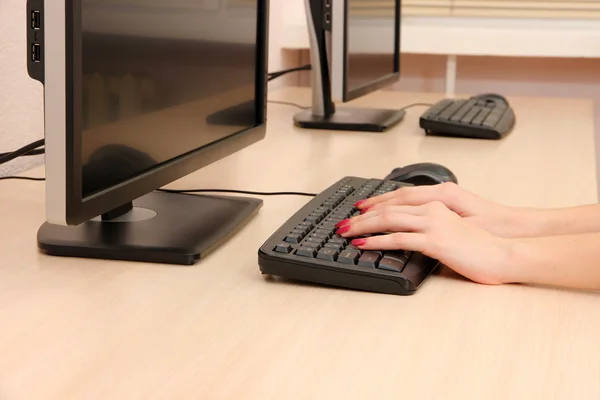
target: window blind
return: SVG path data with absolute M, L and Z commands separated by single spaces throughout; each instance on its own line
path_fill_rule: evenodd
M 517 18 L 554 18 L 577 19 L 600 19 L 600 0 L 573 1 L 569 0 L 402 0 L 402 11 L 404 16 L 445 16 L 468 17 L 494 17 Z M 376 0 L 354 0 L 350 2 L 353 14 L 374 17 L 392 14 L 393 10 L 388 1 Z

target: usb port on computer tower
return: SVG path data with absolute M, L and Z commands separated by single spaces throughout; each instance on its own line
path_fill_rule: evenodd
M 39 30 L 41 26 L 41 15 L 40 11 L 34 10 L 31 15 L 31 27 L 35 30 Z
M 32 61 L 36 62 L 40 62 L 41 60 L 41 48 L 40 44 L 36 43 L 32 45 L 32 51 L 31 58 L 32 56 Z

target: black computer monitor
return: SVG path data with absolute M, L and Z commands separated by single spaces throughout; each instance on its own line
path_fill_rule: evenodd
M 54 255 L 186 264 L 192 264 L 218 246 L 256 213 L 263 202 L 256 199 L 186 195 L 156 191 L 161 187 L 263 139 L 265 134 L 268 16 L 268 0 L 218 2 L 182 2 L 166 0 L 28 0 L 29 45 L 41 48 L 38 56 L 32 55 L 29 61 L 30 76 L 44 83 L 46 167 L 46 221 L 38 231 L 38 247 L 45 252 Z
M 400 74 L 400 54 L 401 4 L 400 0 L 377 0 L 376 12 L 370 12 L 369 2 L 364 0 L 305 0 L 308 28 L 312 69 L 311 82 L 313 92 L 311 109 L 297 114 L 294 118 L 296 125 L 304 128 L 319 129 L 366 131 L 384 132 L 404 118 L 404 111 L 395 109 L 354 108 L 336 108 L 335 102 L 348 102 L 389 85 L 399 80 Z M 382 36 L 378 38 L 378 48 L 382 43 L 386 50 L 382 53 L 376 53 L 372 51 L 374 44 L 369 41 L 375 36 L 372 32 L 381 32 Z M 377 54 L 378 62 L 372 62 L 372 54 Z

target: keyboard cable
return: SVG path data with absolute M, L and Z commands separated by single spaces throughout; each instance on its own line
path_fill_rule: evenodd
M 44 149 L 38 149 L 43 146 L 44 146 L 45 142 L 44 138 L 36 141 L 22 147 L 14 151 L 5 153 L 0 153 L 0 165 L 4 164 L 22 156 L 29 156 L 36 155 L 44 153 Z
M 251 195 L 262 196 L 297 196 L 314 197 L 318 194 L 313 193 L 289 191 L 273 192 L 227 189 L 156 189 L 156 191 L 175 194 L 200 193 L 231 193 Z M 13 176 L 7 176 L 5 177 L 0 177 L 0 180 L 17 180 L 40 181 L 45 181 L 45 178 L 41 177 Z

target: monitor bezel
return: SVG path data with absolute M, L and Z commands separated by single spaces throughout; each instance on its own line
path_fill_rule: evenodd
M 60 63 L 64 64 L 64 93 L 57 93 L 57 85 L 51 85 L 51 91 L 46 90 L 45 102 L 64 101 L 64 121 L 57 121 L 56 115 L 46 115 L 46 216 L 49 223 L 64 225 L 77 225 L 117 208 L 223 158 L 243 149 L 263 139 L 266 135 L 268 40 L 268 14 L 269 0 L 257 0 L 257 20 L 256 83 L 257 123 L 255 127 L 244 130 L 161 164 L 151 170 L 114 186 L 93 194 L 84 198 L 82 191 L 82 174 L 81 109 L 82 84 L 81 37 L 81 0 L 64 0 L 64 36 L 58 30 L 61 16 L 56 14 L 55 24 L 50 24 L 54 31 L 49 38 L 56 40 L 64 37 L 64 58 L 53 64 L 46 72 L 45 84 L 54 78 L 47 73 L 56 74 L 60 69 Z M 46 0 L 45 9 L 61 6 L 55 0 Z M 63 82 L 62 78 L 54 82 Z
M 330 47 L 331 51 L 330 58 L 332 66 L 331 70 L 332 82 L 332 96 L 334 101 L 338 101 L 347 102 L 351 101 L 397 82 L 400 78 L 401 16 L 401 0 L 395 0 L 394 63 L 392 72 L 353 90 L 349 90 L 348 85 L 348 63 L 349 59 L 348 50 L 348 29 L 349 7 L 348 0 L 332 0 L 331 43 Z

